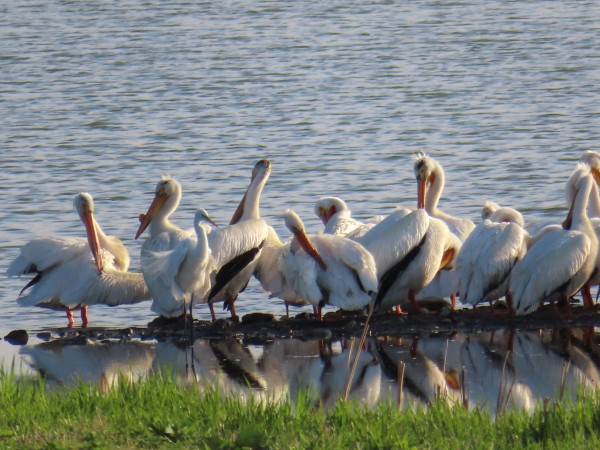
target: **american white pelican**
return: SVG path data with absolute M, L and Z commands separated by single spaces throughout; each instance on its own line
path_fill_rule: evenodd
M 282 270 L 289 288 L 294 290 L 298 297 L 307 301 L 316 308 L 319 321 L 321 317 L 321 309 L 325 304 L 348 310 L 363 309 L 377 291 L 377 271 L 373 257 L 362 245 L 341 236 L 325 235 L 307 236 L 303 223 L 294 211 L 288 210 L 283 215 L 286 226 L 294 235 L 290 245 L 286 246 L 282 259 Z
M 239 293 L 244 291 L 255 269 L 263 247 L 269 233 L 269 228 L 265 220 L 260 217 L 259 203 L 261 194 L 271 172 L 271 163 L 267 160 L 259 160 L 253 169 L 250 183 L 242 200 L 232 218 L 230 225 L 226 227 L 213 229 L 208 236 L 209 245 L 218 268 L 214 283 L 207 298 L 214 319 L 213 302 L 224 301 L 224 307 L 229 309 L 232 317 L 236 316 L 234 303 Z
M 523 228 L 523 218 L 519 212 L 511 208 L 498 208 L 485 220 L 477 226 L 465 241 L 456 259 L 455 263 L 459 281 L 459 293 L 462 303 L 475 306 L 482 301 L 492 302 L 506 295 L 509 274 L 515 263 L 523 257 L 527 250 L 528 234 Z
M 379 291 L 374 303 L 375 307 L 387 307 L 410 304 L 413 309 L 418 310 L 416 294 L 432 281 L 439 271 L 449 266 L 458 250 L 460 243 L 453 237 L 445 223 L 428 215 L 424 210 L 420 209 L 407 214 L 401 210 L 394 212 L 366 234 L 358 241 L 373 255 L 376 262 L 379 285 Z
M 205 210 L 197 210 L 194 219 L 195 236 L 186 238 L 178 242 L 172 250 L 153 253 L 154 258 L 145 260 L 145 267 L 146 273 L 156 274 L 150 278 L 148 285 L 153 293 L 153 301 L 151 310 L 164 317 L 175 317 L 185 314 L 186 308 L 205 301 L 211 286 L 211 279 L 217 269 L 208 244 L 206 227 L 210 230 L 209 226 L 202 223 L 206 218 Z
M 576 186 L 576 193 L 567 218 L 564 223 L 565 230 L 552 229 L 544 234 L 528 251 L 525 256 L 514 267 L 511 273 L 509 286 L 516 314 L 526 314 L 535 311 L 545 299 L 552 302 L 557 299 L 567 300 L 584 286 L 594 271 L 598 249 L 598 241 L 586 212 L 586 208 L 592 189 L 596 188 L 593 177 L 589 172 L 578 179 Z M 585 305 L 590 308 L 593 304 L 589 291 L 582 290 Z
M 418 186 L 418 202 L 417 207 L 425 209 L 431 217 L 437 218 L 445 222 L 453 233 L 463 242 L 475 227 L 474 223 L 468 219 L 453 217 L 443 212 L 438 209 L 438 203 L 444 187 L 445 179 L 445 175 L 441 166 L 437 161 L 425 154 L 418 154 L 415 159 L 414 164 L 414 171 Z M 426 191 L 429 185 L 429 192 Z
M 87 239 L 77 238 L 59 238 L 53 237 L 34 239 L 22 247 L 19 256 L 9 265 L 7 273 L 10 277 L 36 273 L 36 275 L 20 293 L 32 288 L 28 293 L 17 300 L 21 306 L 42 306 L 54 309 L 66 309 L 70 327 L 74 325 L 73 309 L 80 308 L 83 325 L 88 324 L 87 307 L 96 304 L 118 305 L 136 303 L 150 298 L 148 291 L 141 274 L 127 272 L 129 264 L 129 255 L 126 248 L 118 238 L 106 235 L 93 217 L 94 205 L 92 197 L 87 193 L 80 193 L 75 197 L 74 206 L 81 220 L 86 227 Z
M 576 194 L 576 189 L 577 183 L 580 177 L 590 172 L 596 181 L 596 187 L 600 179 L 596 177 L 600 174 L 600 155 L 594 152 L 585 152 L 579 161 L 585 161 L 578 163 L 568 180 L 565 186 L 565 194 L 567 205 L 571 205 Z M 588 215 L 597 238 L 600 242 L 600 196 L 597 187 L 591 190 L 588 206 Z M 597 253 L 596 260 L 596 269 L 594 274 L 584 287 L 587 291 L 590 286 L 594 286 L 600 284 L 600 252 Z
M 586 151 L 580 156 L 579 162 L 586 164 L 590 167 L 591 172 L 597 184 L 600 184 L 600 154 L 596 152 L 592 151 Z
M 141 249 L 141 270 L 153 300 L 151 309 L 160 314 L 164 314 L 168 317 L 183 315 L 182 297 L 181 292 L 173 286 L 173 271 L 169 269 L 171 252 L 180 242 L 194 237 L 193 232 L 183 230 L 170 222 L 169 217 L 176 210 L 181 198 L 181 185 L 174 179 L 165 176 L 158 183 L 155 189 L 155 196 L 146 214 L 140 215 L 140 225 L 134 239 L 138 239 L 149 225 L 150 233 L 144 242 Z M 176 305 L 182 305 L 177 312 Z
M 361 237 L 375 225 L 383 220 L 384 216 L 376 216 L 369 219 L 365 222 L 361 222 L 351 217 L 351 213 L 346 204 L 341 198 L 335 197 L 323 197 L 316 202 L 314 209 L 316 214 L 322 221 L 325 226 L 324 233 L 344 236 L 355 240 Z
M 180 241 L 193 235 L 192 232 L 183 230 L 170 222 L 169 218 L 173 212 L 177 209 L 182 196 L 181 186 L 175 179 L 165 176 L 160 180 L 155 189 L 155 196 L 146 214 L 140 215 L 140 225 L 134 239 L 138 239 L 147 227 L 150 226 L 150 234 L 142 246 L 142 267 L 144 264 L 144 251 L 154 252 L 170 250 Z

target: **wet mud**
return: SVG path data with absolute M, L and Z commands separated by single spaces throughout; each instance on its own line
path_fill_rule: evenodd
M 173 319 L 156 318 L 144 328 L 133 327 L 120 329 L 93 327 L 49 329 L 36 334 L 37 339 L 62 345 L 83 345 L 89 340 L 101 342 L 128 341 L 134 339 L 163 341 L 170 340 L 183 344 L 198 339 L 236 339 L 251 343 L 262 344 L 281 339 L 324 340 L 361 337 L 367 316 L 359 312 L 329 312 L 320 322 L 311 314 L 303 313 L 288 317 L 276 317 L 272 314 L 252 313 L 236 319 L 220 319 L 214 322 L 205 320 L 191 319 L 189 315 Z M 400 315 L 391 312 L 373 315 L 369 322 L 369 337 L 386 336 L 411 337 L 422 335 L 458 332 L 467 333 L 493 331 L 501 329 L 528 330 L 600 326 L 600 306 L 589 310 L 574 304 L 569 311 L 566 307 L 556 308 L 548 305 L 527 316 L 511 316 L 501 305 L 493 310 L 489 307 L 465 308 L 453 310 L 443 302 L 410 314 Z M 14 330 L 3 338 L 9 342 L 16 345 L 26 345 L 29 337 L 25 330 Z

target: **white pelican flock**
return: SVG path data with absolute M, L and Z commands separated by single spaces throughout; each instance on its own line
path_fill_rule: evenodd
M 152 300 L 150 310 L 165 318 L 177 318 L 196 305 L 208 303 L 212 321 L 216 320 L 213 304 L 220 301 L 235 319 L 235 302 L 254 275 L 270 298 L 279 297 L 288 305 L 311 305 L 318 319 L 322 321 L 322 307 L 329 306 L 342 310 L 395 309 L 397 313 L 418 312 L 422 296 L 438 296 L 454 300 L 458 296 L 462 304 L 474 306 L 483 301 L 492 304 L 505 297 L 510 314 L 531 314 L 545 302 L 565 304 L 570 315 L 570 299 L 580 291 L 586 308 L 594 308 L 589 286 L 600 284 L 600 198 L 597 185 L 600 180 L 600 154 L 585 151 L 565 185 L 568 212 L 563 223 L 549 226 L 532 236 L 526 231 L 524 217 L 517 211 L 490 201 L 483 206 L 479 225 L 467 217 L 454 216 L 438 208 L 446 178 L 441 163 L 421 152 L 412 161 L 417 186 L 416 209 L 398 209 L 360 221 L 352 217 L 346 202 L 337 196 L 318 198 L 314 210 L 325 226 L 323 232 L 308 232 L 297 214 L 291 209 L 282 213 L 282 220 L 292 235 L 283 241 L 260 213 L 260 198 L 271 173 L 271 162 L 262 159 L 255 164 L 247 190 L 227 227 L 217 227 L 200 208 L 190 222 L 191 228 L 183 229 L 169 221 L 181 201 L 182 186 L 172 177 L 163 177 L 156 186 L 153 200 L 145 213 L 140 215 L 136 239 L 149 229 L 140 254 L 141 273 L 129 273 L 129 253 L 119 239 L 105 234 L 94 218 L 94 202 L 88 193 L 76 195 L 74 205 L 88 237 L 38 237 L 23 245 L 6 272 L 8 276 L 33 276 L 16 298 L 21 306 L 40 306 L 66 310 L 70 326 L 74 325 L 73 310 L 80 309 L 83 326 L 88 324 L 87 306 L 102 304 L 113 306 Z

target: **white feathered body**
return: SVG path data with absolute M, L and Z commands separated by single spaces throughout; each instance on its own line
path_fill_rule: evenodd
M 200 223 L 194 236 L 183 237 L 184 233 L 175 237 L 172 242 L 177 242 L 171 250 L 161 251 L 150 251 L 144 243 L 142 250 L 142 269 L 149 288 L 153 295 L 151 310 L 164 317 L 176 317 L 183 314 L 193 300 L 194 305 L 205 302 L 207 294 L 211 286 L 211 278 L 214 274 L 216 267 L 209 248 L 206 235 L 206 231 Z M 173 245 L 170 241 L 167 245 L 168 233 L 162 233 L 165 240 L 160 244 L 166 246 Z
M 440 269 L 440 265 L 445 251 L 451 240 L 448 228 L 443 222 L 431 217 L 423 210 L 417 210 L 407 214 L 403 211 L 398 211 L 389 216 L 376 227 L 359 240 L 374 256 L 377 265 L 378 277 L 381 283 L 387 272 L 406 258 L 413 258 L 409 261 L 405 261 L 406 266 L 396 278 L 389 290 L 379 302 L 380 307 L 389 307 L 409 303 L 409 290 L 416 294 L 432 281 Z
M 100 250 L 104 264 L 103 272 L 99 273 L 86 239 L 50 237 L 35 239 L 23 246 L 19 255 L 8 267 L 7 276 L 19 276 L 38 272 L 39 279 L 17 302 L 22 306 L 44 306 L 56 309 L 69 309 L 97 304 L 115 305 L 136 303 L 150 298 L 148 290 L 141 274 L 121 271 L 116 265 L 113 254 L 103 248 Z
M 231 299 L 235 299 L 239 293 L 243 291 L 256 268 L 265 242 L 269 234 L 269 227 L 264 219 L 248 219 L 223 228 L 215 228 L 208 235 L 208 242 L 218 270 L 238 256 L 253 250 L 257 249 L 255 258 L 247 265 L 214 297 L 213 302 Z
M 588 258 L 591 250 L 591 242 L 587 235 L 577 230 L 551 230 L 540 239 L 513 268 L 510 279 L 510 288 L 513 298 L 513 304 L 517 314 L 526 314 L 535 311 L 543 300 L 548 299 L 560 288 L 560 294 L 569 297 L 575 294 L 587 280 L 591 271 L 585 269 L 584 265 L 593 265 L 595 261 Z
M 514 223 L 497 223 L 484 219 L 466 239 L 456 259 L 456 270 L 458 274 L 459 282 L 458 290 L 462 303 L 474 305 L 482 301 L 493 301 L 504 296 L 508 288 L 507 283 L 510 272 L 517 261 L 523 258 L 527 250 L 526 241 L 527 232 L 520 226 Z
M 322 257 L 327 266 L 325 271 L 293 240 L 291 244 L 285 248 L 282 258 L 282 269 L 286 281 L 289 286 L 297 295 L 317 308 L 321 303 L 347 310 L 354 310 L 364 308 L 371 299 L 372 294 L 377 291 L 377 269 L 372 255 L 362 246 L 356 242 L 341 236 L 329 235 L 317 235 L 310 238 L 315 247 Z

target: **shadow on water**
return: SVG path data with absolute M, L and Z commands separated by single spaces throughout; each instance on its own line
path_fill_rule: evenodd
M 476 333 L 440 333 L 412 338 L 385 336 L 368 338 L 360 352 L 356 369 L 351 381 L 349 375 L 358 348 L 358 339 L 313 340 L 283 339 L 257 344 L 235 339 L 216 340 L 198 339 L 190 345 L 178 340 L 113 342 L 62 343 L 55 341 L 21 347 L 20 354 L 24 362 L 42 377 L 48 387 L 71 386 L 79 382 L 96 384 L 106 391 L 122 380 L 135 381 L 151 374 L 170 375 L 183 384 L 196 384 L 200 391 L 216 387 L 225 395 L 275 402 L 286 400 L 294 402 L 307 395 L 316 406 L 330 407 L 348 391 L 349 398 L 370 408 L 380 402 L 393 401 L 402 409 L 429 404 L 439 399 L 473 408 L 480 407 L 494 415 L 509 409 L 531 410 L 546 400 L 576 400 L 580 394 L 596 389 L 600 381 L 600 337 L 592 327 L 530 331 L 501 330 Z

